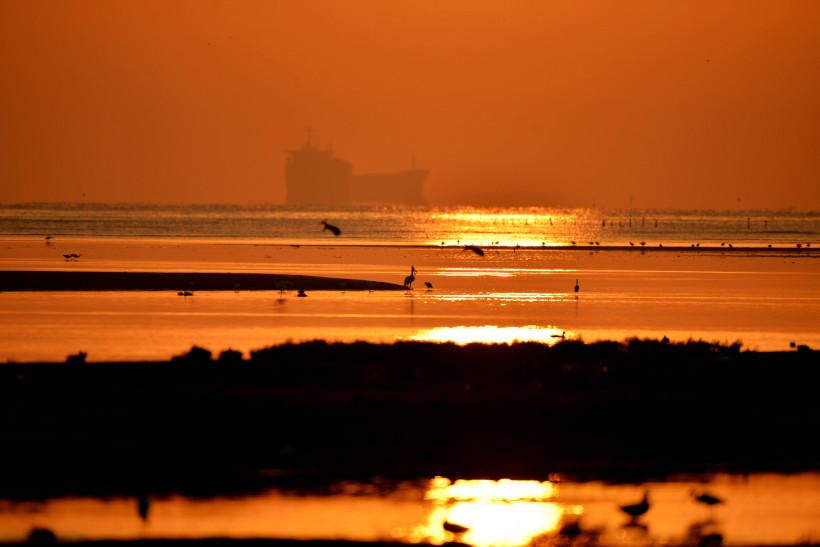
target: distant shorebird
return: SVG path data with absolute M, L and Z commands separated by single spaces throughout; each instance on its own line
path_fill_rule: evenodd
M 574 287 L 574 291 L 576 295 L 577 295 L 580 289 L 579 282 L 578 278 L 577 280 L 576 278 L 576 283 Z
M 469 528 L 465 526 L 450 522 L 445 520 L 442 525 L 444 530 L 453 534 L 457 538 L 469 530 Z
M 72 259 L 77 260 L 82 254 L 71 253 L 70 255 Z
M 411 266 L 411 272 L 404 280 L 404 284 L 405 288 L 412 288 L 412 284 L 415 280 L 415 275 L 416 271 L 414 266 Z
M 320 222 L 323 224 L 323 230 L 328 230 L 332 232 L 335 236 L 340 236 L 341 232 L 340 228 L 337 227 L 328 223 L 325 219 Z
M 72 260 L 71 259 L 71 255 L 69 254 L 63 254 L 64 257 L 66 261 Z
M 307 295 L 305 292 L 305 290 L 300 288 L 297 292 L 297 297 L 307 297 Z
M 690 493 L 695 501 L 703 504 L 709 507 L 710 509 L 717 505 L 724 503 L 724 500 L 718 497 L 705 492 L 698 492 L 693 489 Z
M 178 292 L 178 296 L 182 296 L 186 297 L 189 296 L 193 296 L 193 293 L 190 291 L 186 290 L 184 291 L 180 291 Z
M 648 492 L 644 492 L 642 500 L 638 503 L 620 506 L 621 511 L 622 511 L 631 517 L 632 520 L 636 519 L 647 512 L 649 509 Z
M 433 287 L 432 283 L 428 281 L 425 281 L 424 284 L 428 289 L 432 289 Z
M 463 249 L 471 251 L 480 256 L 484 256 L 484 252 L 480 247 L 472 245 L 465 245 Z

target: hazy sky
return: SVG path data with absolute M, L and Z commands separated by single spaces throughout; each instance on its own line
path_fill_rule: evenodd
M 820 210 L 820 0 L 700 0 L 592 1 L 548 0 L 188 0 L 1 0 L 0 5 L 0 201 L 96 201 L 272 203 L 284 201 L 284 149 L 301 147 L 311 126 L 314 145 L 330 146 L 359 172 L 402 170 L 412 164 L 431 170 L 424 193 L 431 204 L 520 205 L 630 207 L 661 207 L 729 209 L 793 207 Z

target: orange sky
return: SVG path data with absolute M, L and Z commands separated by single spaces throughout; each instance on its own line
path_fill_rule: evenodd
M 277 203 L 284 200 L 284 150 L 302 145 L 311 126 L 314 144 L 331 146 L 359 172 L 403 169 L 415 162 L 431 171 L 424 193 L 431 204 L 590 206 L 619 208 L 634 207 L 820 209 L 820 2 L 814 0 L 648 0 L 644 1 L 492 0 L 117 0 L 2 0 L 0 14 L 0 201 L 102 201 Z

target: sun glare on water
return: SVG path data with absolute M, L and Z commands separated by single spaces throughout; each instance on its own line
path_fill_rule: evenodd
M 425 497 L 434 504 L 426 523 L 415 530 L 409 539 L 415 542 L 425 542 L 440 544 L 450 541 L 458 541 L 478 547 L 527 545 L 535 536 L 556 530 L 562 515 L 562 507 L 551 500 L 556 492 L 551 482 L 503 480 L 458 480 L 454 482 L 442 477 L 437 477 L 431 481 Z M 445 522 L 451 529 L 464 530 L 453 532 L 445 529 Z

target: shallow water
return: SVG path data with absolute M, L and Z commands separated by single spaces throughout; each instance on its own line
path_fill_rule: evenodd
M 441 477 L 413 483 L 338 484 L 324 494 L 274 490 L 259 495 L 200 499 L 177 497 L 151 498 L 147 521 L 139 519 L 135 498 L 71 498 L 34 502 L 0 501 L 0 541 L 21 540 L 33 526 L 47 527 L 63 540 L 96 539 L 229 537 L 234 538 L 260 537 L 267 538 L 378 540 L 439 543 L 456 539 L 477 547 L 539 545 L 554 545 L 561 524 L 577 518 L 588 544 L 616 545 L 673 545 L 696 544 L 699 538 L 710 533 L 722 534 L 725 545 L 786 545 L 820 541 L 820 473 L 803 473 L 792 475 L 771 474 L 694 476 L 643 484 L 612 484 L 600 482 L 574 482 L 554 477 L 554 481 L 450 481 Z M 645 490 L 649 492 L 650 510 L 632 524 L 618 506 L 638 501 Z M 693 501 L 691 490 L 716 495 L 725 502 L 712 508 Z M 455 539 L 441 527 L 445 519 L 468 527 L 469 531 Z
M 331 276 L 401 283 L 413 264 L 419 271 L 413 290 L 380 292 L 314 291 L 305 298 L 277 291 L 195 291 L 194 297 L 178 297 L 175 292 L 0 292 L 0 359 L 17 361 L 60 360 L 79 351 L 87 352 L 89 360 L 157 360 L 183 353 L 196 344 L 217 353 L 229 348 L 245 352 L 288 341 L 312 340 L 390 342 L 401 339 L 467 342 L 556 341 L 560 335 L 587 341 L 669 337 L 673 341 L 693 339 L 742 344 L 747 349 L 787 350 L 791 341 L 820 348 L 820 263 L 812 253 L 743 253 L 604 250 L 600 251 L 521 249 L 493 249 L 481 257 L 460 248 L 417 246 L 283 245 L 206 241 L 69 240 L 53 246 L 26 239 L 5 240 L 0 267 L 7 270 L 174 271 L 261 272 Z M 61 252 L 74 248 L 84 251 L 80 260 L 65 262 Z M 581 288 L 577 296 L 572 289 L 577 278 Z M 432 282 L 430 291 L 422 283 Z

